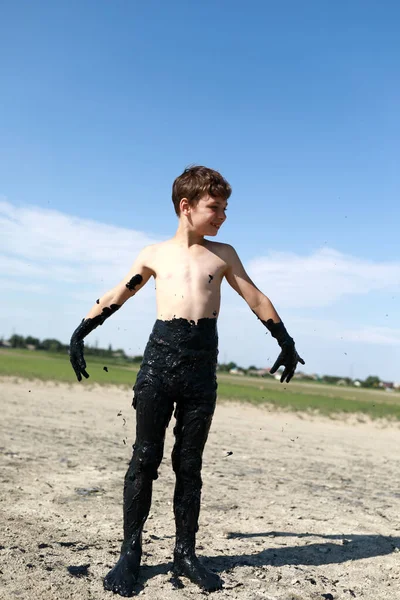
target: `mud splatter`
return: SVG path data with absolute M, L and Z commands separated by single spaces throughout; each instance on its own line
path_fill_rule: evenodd
M 127 284 L 126 282 L 126 287 L 131 291 L 135 291 L 135 287 L 143 282 L 143 278 L 140 274 L 136 274 L 136 275 L 132 277 L 130 281 Z
M 87 565 L 73 566 L 68 566 L 67 569 L 70 574 L 76 577 L 85 577 L 89 575 L 88 570 L 90 566 L 90 564 L 85 564 Z

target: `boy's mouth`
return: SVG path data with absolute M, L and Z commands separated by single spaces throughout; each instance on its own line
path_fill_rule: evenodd
M 220 227 L 221 226 L 214 223 L 212 223 L 210 224 L 218 230 Z

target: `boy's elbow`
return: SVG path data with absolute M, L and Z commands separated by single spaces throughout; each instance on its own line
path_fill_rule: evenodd
M 258 291 L 252 294 L 251 294 L 249 298 L 247 299 L 247 303 L 249 307 L 253 312 L 257 310 L 265 301 L 269 302 L 269 300 L 261 291 L 257 290 Z
M 116 304 L 121 305 L 125 303 L 128 299 L 135 295 L 135 291 L 130 290 L 125 283 L 123 283 L 113 289 L 109 299 L 110 304 Z

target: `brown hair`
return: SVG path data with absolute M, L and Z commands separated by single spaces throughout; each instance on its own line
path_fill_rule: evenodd
M 194 206 L 203 195 L 208 194 L 212 197 L 227 200 L 231 194 L 231 187 L 219 172 L 203 166 L 192 166 L 185 169 L 183 173 L 175 179 L 172 189 L 172 199 L 176 214 L 180 215 L 179 205 L 182 198 L 187 198 L 191 206 Z

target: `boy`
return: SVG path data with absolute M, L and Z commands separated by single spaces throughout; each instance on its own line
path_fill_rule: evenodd
M 220 288 L 223 277 L 238 292 L 280 345 L 281 352 L 270 372 L 274 373 L 281 365 L 285 367 L 280 381 L 290 381 L 298 362 L 304 363 L 297 353 L 294 344 L 270 301 L 251 281 L 232 246 L 204 239 L 216 235 L 226 218 L 227 201 L 231 193 L 231 186 L 218 172 L 202 166 L 187 168 L 173 183 L 172 199 L 179 222 L 175 236 L 164 242 L 145 247 L 140 253 L 126 277 L 97 301 L 71 337 L 70 360 L 79 381 L 88 376 L 83 353 L 83 338 L 121 307 L 123 303 L 138 292 L 153 276 L 156 282 L 157 318 L 144 353 L 142 364 L 135 383 L 133 405 L 136 410 L 136 439 L 131 460 L 125 478 L 123 507 L 124 517 L 124 539 L 119 560 L 104 580 L 104 588 L 124 596 L 131 596 L 138 576 L 141 557 L 142 530 L 150 509 L 153 480 L 157 479 L 157 470 L 162 459 L 165 434 L 175 404 L 175 443 L 172 455 L 172 463 L 176 478 L 174 497 L 174 511 L 176 527 L 173 574 L 185 576 L 208 592 L 222 588 L 222 581 L 217 574 L 204 568 L 195 553 L 195 538 L 200 508 L 202 456 L 215 408 L 217 387 L 216 372 L 218 348 L 217 319 L 220 308 Z

